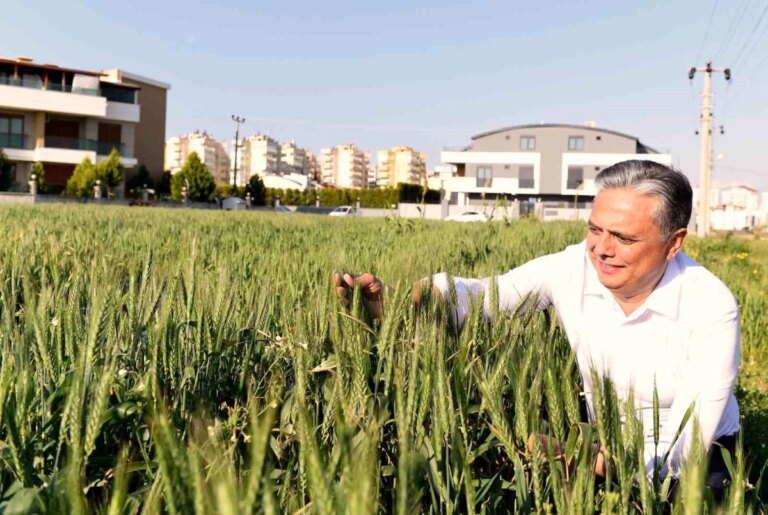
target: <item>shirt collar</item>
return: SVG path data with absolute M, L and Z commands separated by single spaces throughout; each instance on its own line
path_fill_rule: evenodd
M 645 311 L 650 310 L 672 319 L 677 319 L 679 310 L 680 288 L 680 278 L 681 271 L 677 258 L 668 262 L 666 270 L 659 283 L 641 307 L 632 314 L 631 318 L 635 318 Z M 613 294 L 600 282 L 596 271 L 588 255 L 585 254 L 585 266 L 586 270 L 583 293 L 585 295 L 596 295 L 608 300 L 613 300 Z

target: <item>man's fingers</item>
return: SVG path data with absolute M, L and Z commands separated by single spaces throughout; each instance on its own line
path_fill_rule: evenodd
M 358 283 L 368 298 L 369 297 L 376 297 L 380 295 L 383 290 L 383 286 L 380 280 L 370 273 L 363 273 L 358 278 Z

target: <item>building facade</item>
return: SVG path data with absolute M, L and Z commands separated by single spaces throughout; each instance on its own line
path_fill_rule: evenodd
M 729 231 L 751 230 L 758 226 L 768 224 L 768 194 L 762 194 L 754 188 L 745 184 L 737 184 L 713 191 L 712 207 L 710 216 L 711 228 L 716 230 Z
M 368 185 L 369 154 L 361 150 L 353 144 L 345 144 L 330 148 L 322 149 L 320 158 L 321 174 L 321 180 L 324 185 L 344 188 L 365 189 Z
M 296 174 L 307 175 L 306 164 L 306 153 L 305 149 L 296 146 L 294 142 L 280 144 L 279 173 L 284 175 L 287 174 Z
M 153 176 L 159 180 L 162 173 L 162 160 L 165 129 L 165 100 L 169 85 L 122 71 L 94 72 L 36 63 L 30 58 L 0 59 L 0 146 L 11 162 L 15 188 L 26 190 L 32 164 L 37 161 L 42 163 L 46 173 L 45 179 L 51 191 L 62 190 L 77 165 L 87 157 L 93 162 L 102 161 L 114 148 L 120 152 L 127 178 L 141 165 L 145 165 Z
M 197 131 L 191 134 L 169 138 L 165 148 L 165 169 L 174 174 L 182 168 L 192 152 L 196 152 L 198 156 L 214 177 L 215 181 L 220 184 L 230 184 L 230 160 L 224 145 L 210 136 L 207 132 Z
M 280 144 L 274 139 L 265 134 L 261 134 L 257 133 L 245 139 L 244 146 L 244 158 L 241 160 L 243 173 L 238 175 L 243 178 L 243 184 L 249 180 L 254 174 L 263 177 L 269 174 L 276 174 L 279 172 L 280 158 Z
M 579 203 L 578 199 L 591 200 L 596 193 L 594 179 L 600 170 L 623 160 L 643 159 L 671 165 L 671 155 L 662 154 L 640 142 L 636 137 L 618 132 L 595 127 L 592 122 L 583 126 L 563 124 L 522 125 L 502 128 L 473 136 L 469 146 L 460 150 L 446 150 L 441 153 L 441 161 L 456 166 L 456 176 L 442 181 L 442 186 L 452 203 L 466 204 L 503 197 L 510 199 L 566 202 Z
M 424 184 L 426 177 L 426 164 L 427 156 L 414 150 L 410 147 L 402 146 L 387 150 L 382 150 L 377 153 L 376 182 L 376 186 L 382 188 L 392 188 L 396 187 L 398 183 L 415 184 Z

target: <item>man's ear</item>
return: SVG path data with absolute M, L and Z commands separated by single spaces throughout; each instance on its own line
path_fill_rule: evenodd
M 675 257 L 682 247 L 685 240 L 687 236 L 688 232 L 686 228 L 678 228 L 669 238 L 669 244 L 670 246 L 667 255 L 667 260 L 670 261 Z

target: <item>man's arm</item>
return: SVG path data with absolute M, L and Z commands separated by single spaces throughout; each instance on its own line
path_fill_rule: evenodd
M 699 435 L 705 449 L 709 449 L 733 393 L 740 359 L 740 334 L 737 305 L 733 299 L 729 299 L 731 305 L 722 310 L 720 314 L 706 318 L 702 316 L 703 325 L 695 329 L 691 337 L 688 360 L 666 424 L 661 429 L 661 440 L 657 456 L 652 442 L 646 442 L 646 459 L 647 469 L 650 475 L 658 459 L 659 461 L 670 448 L 668 461 L 665 465 L 664 474 L 669 469 L 673 475 L 679 474 L 681 465 L 689 455 L 692 442 L 695 437 L 693 419 L 698 419 Z M 695 403 L 692 415 L 674 445 L 670 446 L 691 403 Z
M 484 315 L 490 321 L 494 312 L 491 305 L 491 281 L 495 281 L 498 294 L 499 312 L 508 316 L 513 315 L 525 300 L 536 299 L 538 309 L 543 310 L 552 303 L 552 289 L 555 283 L 555 277 L 562 272 L 563 252 L 536 258 L 502 275 L 480 279 L 474 279 L 451 276 L 445 273 L 432 276 L 432 288 L 436 295 L 451 307 L 451 321 L 457 329 L 461 328 L 473 304 L 481 302 Z M 422 289 L 429 285 L 429 279 L 421 280 Z

